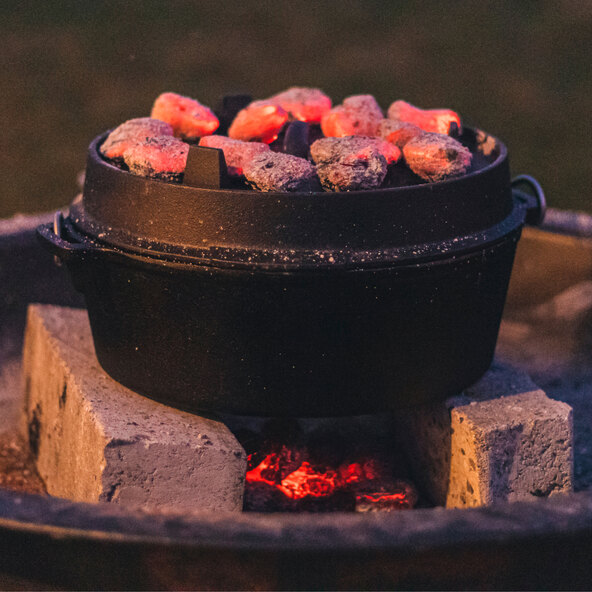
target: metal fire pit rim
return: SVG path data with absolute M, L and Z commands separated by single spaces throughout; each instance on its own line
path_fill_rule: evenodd
M 208 553 L 206 533 L 198 539 L 197 528 L 182 536 L 184 521 L 175 526 L 173 518 L 168 517 L 167 536 L 148 538 L 148 534 L 134 534 L 117 534 L 117 525 L 112 517 L 110 532 L 103 526 L 101 540 L 90 538 L 88 522 L 82 531 L 82 520 L 107 521 L 97 514 L 101 507 L 14 493 L 0 489 L 0 582 L 25 582 L 25 589 L 43 589 L 49 581 L 71 589 L 147 589 L 151 587 L 196 588 L 203 577 L 202 586 L 211 589 L 244 589 L 258 585 L 260 589 L 335 589 L 340 581 L 343 589 L 408 589 L 589 589 L 592 575 L 589 559 L 592 548 L 592 490 L 525 504 L 502 504 L 484 513 L 480 510 L 413 510 L 408 515 L 418 524 L 412 534 L 393 530 L 389 552 L 377 551 L 365 544 L 354 553 L 327 548 L 315 552 L 310 543 L 301 556 L 289 549 L 285 554 L 279 546 L 255 554 L 255 567 L 249 572 L 253 557 L 249 552 Z M 14 253 L 34 253 L 35 259 L 45 255 L 37 245 L 34 233 L 38 224 L 51 221 L 50 212 L 0 220 L 0 244 L 10 269 L 27 270 L 26 277 L 17 276 L 8 286 L 25 302 L 39 301 L 81 307 L 83 302 L 71 298 L 61 283 L 51 283 L 50 279 L 61 271 L 46 272 L 49 262 L 30 271 Z M 493 526 L 478 522 L 476 516 L 495 520 L 501 532 L 504 524 L 515 533 L 521 528 L 520 543 L 511 543 L 517 534 L 487 540 Z M 438 541 L 433 534 L 436 520 L 453 512 L 457 525 L 440 526 L 451 536 Z M 482 538 L 483 544 L 468 543 L 462 547 L 462 534 L 470 529 Z M 121 507 L 104 508 L 122 522 L 129 514 Z M 158 524 L 154 517 L 144 516 L 144 523 L 156 531 Z M 36 511 L 26 512 L 31 500 L 44 502 Z M 14 315 L 15 303 L 13 298 L 7 305 L 7 311 Z M 303 522 L 304 516 L 285 516 L 286 520 Z M 262 566 L 265 570 L 260 578 L 253 570 Z M 555 234 L 554 229 L 543 226 L 540 231 Z M 44 288 L 41 295 L 33 289 L 38 284 Z M 261 519 L 260 515 L 250 515 L 249 520 Z M 427 537 L 420 532 L 422 525 L 426 527 Z M 319 514 L 308 518 L 318 523 Z M 20 332 L 19 316 L 14 327 Z M 38 520 L 46 520 L 42 531 Z M 73 526 L 67 531 L 67 519 Z
M 481 543 L 501 543 L 534 537 L 589 536 L 592 531 L 592 492 L 584 491 L 549 499 L 499 504 L 488 507 L 461 509 L 438 508 L 410 510 L 393 513 L 358 514 L 340 513 L 310 514 L 211 513 L 207 512 L 186 516 L 145 512 L 104 504 L 90 504 L 31 494 L 22 494 L 0 489 L 0 531 L 17 531 L 49 535 L 54 538 L 69 538 L 122 543 L 247 551 L 280 549 L 284 551 L 363 550 L 385 550 L 415 553 L 427 549 Z

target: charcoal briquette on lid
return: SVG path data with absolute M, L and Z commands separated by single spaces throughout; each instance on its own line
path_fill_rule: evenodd
M 315 141 L 311 147 L 311 155 L 316 165 L 318 176 L 325 190 L 334 191 L 349 191 L 363 189 L 372 189 L 380 186 L 385 178 L 389 164 L 394 164 L 400 156 L 400 150 L 393 145 L 376 138 L 351 136 L 340 138 L 325 138 Z
M 244 173 L 247 180 L 253 188 L 267 192 L 273 191 L 290 192 L 312 192 L 320 190 L 315 168 L 308 160 L 294 156 L 270 151 L 259 154 L 249 162 L 245 164 Z
M 433 133 L 425 133 L 412 139 L 404 145 L 403 152 L 405 159 L 410 169 L 424 180 L 435 182 L 443 180 L 449 177 L 461 175 L 467 171 L 472 161 L 472 153 L 458 141 L 446 135 Z
M 124 151 L 123 156 L 124 161 L 132 174 L 166 180 L 180 180 L 186 165 L 189 146 L 177 138 L 161 136 L 162 137 L 148 138 L 143 142 L 133 144 Z
M 149 138 L 154 138 L 164 136 L 173 136 L 173 128 L 169 123 L 153 118 L 143 117 L 129 120 L 121 124 L 110 133 L 102 144 L 100 148 L 101 153 L 107 158 L 113 160 L 123 158 L 123 154 L 126 149 L 139 142 L 145 141 Z

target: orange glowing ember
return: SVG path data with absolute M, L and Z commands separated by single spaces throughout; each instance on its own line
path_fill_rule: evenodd
M 238 176 L 242 175 L 245 164 L 254 159 L 257 155 L 270 150 L 269 145 L 258 142 L 245 142 L 218 135 L 203 136 L 199 142 L 200 146 L 215 148 L 223 150 L 228 172 L 232 176 Z
M 381 485 L 391 483 L 386 477 L 384 468 L 377 461 L 370 459 L 342 464 L 336 469 L 315 467 L 307 460 L 298 463 L 299 454 L 283 446 L 280 451 L 266 455 L 258 465 L 246 473 L 247 486 L 264 483 L 291 500 L 298 500 L 327 498 L 339 492 L 348 491 L 355 497 L 356 503 L 363 507 L 363 511 L 371 511 L 373 504 L 378 509 L 400 509 L 412 507 L 415 502 L 411 488 L 398 487 L 389 491 L 382 490 Z M 248 455 L 249 462 L 253 462 L 253 455 Z
M 305 461 L 295 470 L 289 473 L 285 478 L 281 479 L 283 454 L 273 453 L 266 456 L 257 467 L 247 472 L 246 477 L 247 483 L 254 482 L 262 482 L 275 487 L 289 498 L 298 499 L 308 496 L 321 497 L 333 494 L 338 487 L 340 480 L 335 470 L 324 473 L 315 471 L 309 463 Z
M 258 141 L 268 144 L 276 140 L 282 128 L 288 119 L 288 113 L 280 106 L 268 101 L 254 101 L 238 113 L 231 125 L 228 131 L 228 136 L 233 139 L 245 141 Z
M 355 95 L 344 99 L 342 104 L 335 107 L 324 114 L 321 120 L 321 127 L 324 134 L 327 137 L 366 136 L 375 136 L 380 122 L 383 118 L 383 113 L 380 107 L 372 95 Z
M 278 105 L 288 112 L 292 118 L 301 121 L 312 123 L 319 123 L 324 115 L 331 110 L 332 103 L 331 99 L 319 89 L 299 87 L 293 87 L 271 97 L 269 101 Z
M 381 469 L 376 461 L 371 459 L 360 463 L 352 463 L 341 466 L 339 470 L 342 481 L 347 484 L 362 483 L 362 482 L 375 480 L 380 478 Z
M 399 492 L 392 494 L 359 494 L 357 497 L 361 500 L 374 503 L 381 502 L 389 502 L 394 501 L 403 502 L 406 498 L 405 494 L 401 492 Z
M 293 499 L 301 499 L 307 496 L 322 497 L 333 494 L 339 486 L 338 476 L 335 471 L 328 471 L 324 473 L 320 473 L 314 470 L 308 462 L 304 462 L 298 469 L 290 474 L 281 481 L 279 488 L 284 494 Z
M 388 119 L 409 123 L 415 125 L 425 131 L 430 132 L 444 134 L 448 134 L 453 123 L 457 125 L 460 130 L 461 122 L 459 115 L 453 111 L 448 109 L 434 109 L 424 110 L 407 103 L 406 101 L 398 100 L 391 104 L 388 110 Z
M 175 136 L 185 139 L 194 139 L 211 134 L 219 127 L 219 121 L 213 112 L 207 107 L 193 99 L 170 92 L 166 92 L 157 97 L 152 108 L 151 118 L 167 122 L 172 126 Z
M 406 484 L 399 482 L 397 491 L 386 493 L 381 492 L 377 493 L 364 493 L 356 495 L 356 509 L 360 512 L 366 512 L 385 511 L 402 510 L 412 508 L 416 501 L 416 497 L 411 489 Z

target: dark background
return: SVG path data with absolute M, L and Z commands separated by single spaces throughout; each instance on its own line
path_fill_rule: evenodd
M 293 85 L 319 86 L 338 103 L 349 94 L 372 93 L 385 109 L 393 100 L 403 98 L 422 107 L 451 107 L 472 123 L 505 140 L 510 150 L 513 173 L 530 172 L 542 182 L 552 206 L 592 211 L 588 188 L 592 185 L 591 129 L 591 97 L 592 2 L 588 0 L 465 2 L 359 1 L 321 2 L 310 0 L 279 2 L 233 0 L 219 3 L 139 0 L 135 2 L 96 1 L 60 2 L 36 0 L 4 8 L 0 26 L 0 62 L 2 74 L 0 101 L 2 161 L 0 215 L 47 210 L 69 202 L 76 191 L 75 176 L 84 166 L 86 146 L 96 134 L 129 118 L 148 115 L 155 96 L 168 89 L 192 96 L 212 107 L 225 92 L 249 91 L 259 99 Z

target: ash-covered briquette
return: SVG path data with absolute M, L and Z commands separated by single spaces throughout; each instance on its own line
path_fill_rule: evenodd
M 297 87 L 292 87 L 269 98 L 268 101 L 276 104 L 283 108 L 293 119 L 310 123 L 320 123 L 324 114 L 330 111 L 332 104 L 331 99 L 319 89 L 315 88 Z
M 400 160 L 402 153 L 400 149 L 395 145 L 386 141 L 382 140 L 378 138 L 372 138 L 372 145 L 376 147 L 381 153 L 385 157 L 388 166 L 395 164 Z
M 311 147 L 311 155 L 317 166 L 317 173 L 324 189 L 330 191 L 346 191 L 377 188 L 381 185 L 386 175 L 388 166 L 397 162 L 401 154 L 399 149 L 394 145 L 377 138 L 354 136 L 340 138 L 325 138 L 315 141 Z
M 323 142 L 315 147 L 315 152 L 316 156 L 312 155 L 314 162 L 333 160 L 337 155 L 346 156 L 350 155 L 355 156 L 358 151 L 370 147 L 379 151 L 385 158 L 388 166 L 395 164 L 401 159 L 401 151 L 398 147 L 391 143 L 375 137 L 359 136 L 349 136 L 340 138 L 322 138 L 313 142 Z
M 378 127 L 384 116 L 382 110 L 372 95 L 355 95 L 344 99 L 343 103 L 335 107 L 323 116 L 321 123 L 321 127 L 323 132 L 326 137 L 364 136 L 376 136 Z
M 158 119 L 144 117 L 129 120 L 121 124 L 110 133 L 100 147 L 100 152 L 107 158 L 111 160 L 121 160 L 126 149 L 136 144 L 151 138 L 166 136 L 173 137 L 173 129 L 171 125 Z
M 199 145 L 223 150 L 228 172 L 231 176 L 242 176 L 245 164 L 252 160 L 255 156 L 264 152 L 270 152 L 269 145 L 259 142 L 246 142 L 229 138 L 225 136 L 211 135 L 200 139 Z
M 144 142 L 131 145 L 123 154 L 123 158 L 131 173 L 136 175 L 172 181 L 179 181 L 185 169 L 189 147 L 185 142 L 173 137 L 160 137 L 156 138 L 148 138 Z
M 331 109 L 331 99 L 318 88 L 292 87 L 265 100 L 251 101 L 236 114 L 226 136 L 212 134 L 219 122 L 210 110 L 193 99 L 173 93 L 162 93 L 155 102 L 151 118 L 138 118 L 124 123 L 111 133 L 101 147 L 101 152 L 116 164 L 123 165 L 123 153 L 129 151 L 130 170 L 136 174 L 176 181 L 180 180 L 186 154 L 183 146 L 171 161 L 174 144 L 163 150 L 146 141 L 176 135 L 191 143 L 198 138 L 201 146 L 217 148 L 223 151 L 233 186 L 244 188 L 244 169 L 265 152 L 284 153 L 298 158 L 280 163 L 281 158 L 270 155 L 251 166 L 250 186 L 261 191 L 316 191 L 322 188 L 327 191 L 345 191 L 371 189 L 382 186 L 392 187 L 436 181 L 465 173 L 473 155 L 456 140 L 461 131 L 459 115 L 447 109 L 423 110 L 401 100 L 391 103 L 386 120 L 373 95 L 355 95 L 344 99 L 343 103 Z M 315 178 L 312 166 L 307 161 L 311 155 L 317 165 Z M 405 159 L 401 159 L 401 149 L 411 143 Z M 147 145 L 142 149 L 130 150 L 137 143 Z M 251 97 L 241 96 L 242 106 Z M 450 141 L 437 138 L 446 134 Z
M 420 128 L 413 124 L 390 119 L 383 119 L 380 124 L 378 130 L 378 135 L 386 141 L 395 145 L 399 148 L 402 149 L 405 144 L 414 138 L 423 135 L 425 132 Z
M 269 100 L 253 101 L 238 113 L 231 125 L 228 131 L 228 136 L 233 139 L 245 141 L 258 141 L 269 144 L 275 140 L 289 117 L 288 113 L 279 105 Z
M 409 141 L 403 148 L 403 153 L 408 166 L 416 174 L 423 179 L 433 182 L 441 181 L 447 178 L 464 174 L 471 164 L 472 156 L 470 150 L 454 139 L 446 135 L 431 133 L 426 133 Z
M 308 192 L 319 191 L 320 187 L 315 168 L 310 162 L 305 159 L 286 154 L 269 151 L 258 155 L 244 165 L 244 175 L 251 186 L 255 189 L 266 192 L 274 191 L 283 192 Z
M 167 92 L 160 95 L 154 103 L 150 117 L 169 123 L 173 128 L 175 136 L 188 140 L 196 140 L 203 136 L 211 134 L 219 127 L 219 121 L 211 110 L 194 99 L 171 92 Z
M 397 100 L 390 105 L 387 113 L 388 119 L 414 124 L 426 132 L 430 132 L 444 134 L 449 134 L 451 130 L 451 124 L 456 124 L 452 127 L 456 131 L 462 130 L 460 116 L 454 111 L 447 109 L 432 109 L 424 110 L 414 106 L 407 102 L 402 100 Z

